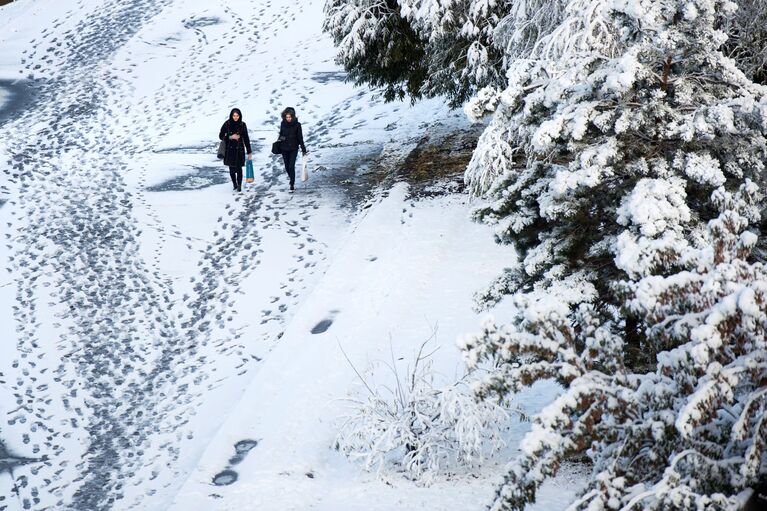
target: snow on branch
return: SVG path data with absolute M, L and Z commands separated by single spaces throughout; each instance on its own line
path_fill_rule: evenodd
M 591 484 L 570 509 L 740 509 L 751 487 L 767 480 L 764 431 L 767 348 L 767 271 L 760 259 L 767 247 L 760 233 L 767 158 L 767 89 L 748 78 L 726 45 L 738 4 L 728 0 L 573 0 L 555 14 L 533 43 L 523 16 L 504 25 L 512 51 L 505 88 L 485 89 L 465 108 L 472 119 L 493 115 L 466 171 L 467 188 L 482 201 L 471 214 L 494 227 L 497 241 L 512 245 L 520 260 L 477 296 L 479 309 L 490 307 L 507 296 L 516 309 L 502 324 L 486 323 L 479 334 L 461 341 L 467 364 L 495 367 L 475 390 L 480 397 L 503 397 L 543 379 L 555 379 L 566 392 L 535 419 L 532 432 L 493 501 L 492 510 L 522 509 L 534 500 L 537 489 L 571 455 L 589 455 L 595 468 Z M 538 1 L 523 2 L 535 14 Z
M 486 377 L 477 391 L 481 397 L 517 391 L 541 379 L 554 378 L 566 385 L 566 391 L 534 419 L 533 428 L 521 444 L 521 456 L 513 463 L 490 508 L 498 510 L 525 509 L 545 478 L 553 476 L 570 455 L 587 454 L 594 462 L 594 477 L 586 491 L 569 509 L 740 509 L 752 486 L 767 474 L 767 455 L 765 451 L 767 412 L 767 266 L 749 261 L 753 242 L 747 231 L 761 197 L 753 182 L 747 181 L 735 193 L 719 188 L 711 197 L 722 209 L 709 224 L 705 246 L 687 248 L 679 257 L 686 271 L 665 276 L 653 275 L 621 282 L 628 309 L 647 323 L 652 336 L 675 347 L 659 353 L 653 371 L 635 374 L 622 360 L 621 340 L 615 319 L 612 323 L 582 304 L 572 324 L 557 318 L 557 329 L 526 322 L 521 311 L 514 326 L 485 325 L 485 331 L 463 345 L 469 365 L 490 362 L 499 369 Z M 592 357 L 610 352 L 616 357 L 595 365 Z

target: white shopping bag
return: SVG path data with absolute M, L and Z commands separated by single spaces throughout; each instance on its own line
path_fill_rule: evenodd
M 301 182 L 306 182 L 308 179 L 308 171 L 307 167 L 308 161 L 308 157 L 305 155 L 302 159 Z

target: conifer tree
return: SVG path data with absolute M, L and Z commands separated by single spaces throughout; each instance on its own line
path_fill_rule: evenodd
M 569 307 L 582 303 L 618 308 L 622 305 L 611 284 L 641 269 L 638 265 L 651 266 L 703 237 L 707 222 L 718 214 L 708 199 L 718 186 L 737 187 L 747 177 L 762 184 L 765 159 L 764 89 L 750 81 L 720 50 L 727 35 L 717 28 L 737 7 L 728 1 L 655 1 L 572 0 L 559 27 L 538 42 L 534 59 L 520 60 L 509 73 L 509 86 L 502 91 L 484 90 L 466 108 L 474 118 L 494 110 L 493 120 L 481 138 L 465 177 L 473 192 L 490 200 L 475 211 L 476 218 L 494 224 L 499 241 L 515 246 L 522 262 L 500 278 L 479 300 L 488 306 L 508 294 L 524 291 L 546 292 Z M 635 318 L 628 314 L 623 329 L 630 341 L 641 336 Z
M 545 378 L 562 383 L 563 395 L 534 418 L 533 427 L 493 501 L 492 510 L 522 509 L 534 499 L 539 485 L 573 454 L 585 454 L 593 461 L 594 477 L 571 509 L 739 509 L 752 486 L 767 479 L 767 343 L 767 269 L 761 262 L 767 245 L 761 233 L 767 147 L 767 101 L 764 24 L 767 8 L 762 0 L 462 0 L 387 0 L 387 34 L 364 13 L 371 0 L 330 1 L 328 29 L 340 45 L 339 61 L 353 69 L 356 58 L 394 62 L 386 53 L 402 42 L 391 41 L 393 23 L 405 23 L 419 52 L 417 62 L 395 66 L 400 76 L 414 79 L 399 95 L 446 95 L 455 103 L 476 91 L 464 109 L 472 119 L 492 116 L 465 174 L 470 191 L 485 201 L 474 212 L 475 218 L 493 225 L 499 242 L 514 246 L 520 260 L 477 297 L 480 309 L 506 298 L 513 302 L 516 311 L 501 325 L 490 319 L 479 334 L 465 340 L 462 347 L 469 367 L 492 368 L 476 390 L 479 397 L 505 397 Z M 355 78 L 381 87 L 394 82 L 379 74 L 380 61 L 365 60 Z
M 509 295 L 517 311 L 505 325 L 489 321 L 480 334 L 466 340 L 463 347 L 470 368 L 484 363 L 494 368 L 477 390 L 481 397 L 508 395 L 545 378 L 561 382 L 565 393 L 538 415 L 492 504 L 494 510 L 522 509 L 533 500 L 540 483 L 573 454 L 587 454 L 593 461 L 594 477 L 571 509 L 739 509 L 749 489 L 767 475 L 764 446 L 767 423 L 767 269 L 752 255 L 761 242 L 746 228 L 757 229 L 763 202 L 758 190 L 764 188 L 766 89 L 753 83 L 722 50 L 737 5 L 725 0 L 571 0 L 556 28 L 535 43 L 528 58 L 512 66 L 505 90 L 485 89 L 466 108 L 472 116 L 494 113 L 466 174 L 473 192 L 491 200 L 476 210 L 477 218 L 495 225 L 498 240 L 515 245 L 521 260 L 479 298 L 487 306 Z M 626 347 L 640 342 L 643 363 Z

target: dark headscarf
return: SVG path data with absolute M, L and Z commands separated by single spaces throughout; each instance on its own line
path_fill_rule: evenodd
M 230 113 L 229 117 L 230 129 L 233 132 L 239 132 L 241 128 L 243 119 L 241 111 L 237 108 L 233 108 Z M 233 116 L 235 112 L 239 115 L 239 121 L 234 121 Z

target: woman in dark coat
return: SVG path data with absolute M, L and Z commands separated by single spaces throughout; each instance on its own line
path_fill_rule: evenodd
M 295 111 L 292 107 L 288 107 L 282 113 L 282 120 L 280 128 L 279 137 L 281 153 L 284 161 L 286 171 L 289 177 L 290 183 L 290 191 L 294 192 L 295 176 L 295 165 L 299 146 L 304 157 L 307 153 L 303 138 L 302 128 L 296 117 Z
M 219 135 L 219 140 L 226 140 L 226 148 L 224 160 L 224 165 L 228 166 L 233 184 L 234 190 L 241 191 L 242 179 L 243 177 L 242 168 L 245 164 L 245 154 L 247 149 L 247 158 L 252 160 L 252 150 L 249 138 L 246 124 L 242 121 L 242 116 L 241 112 L 238 108 L 234 108 L 230 113 L 229 119 L 222 125 Z

